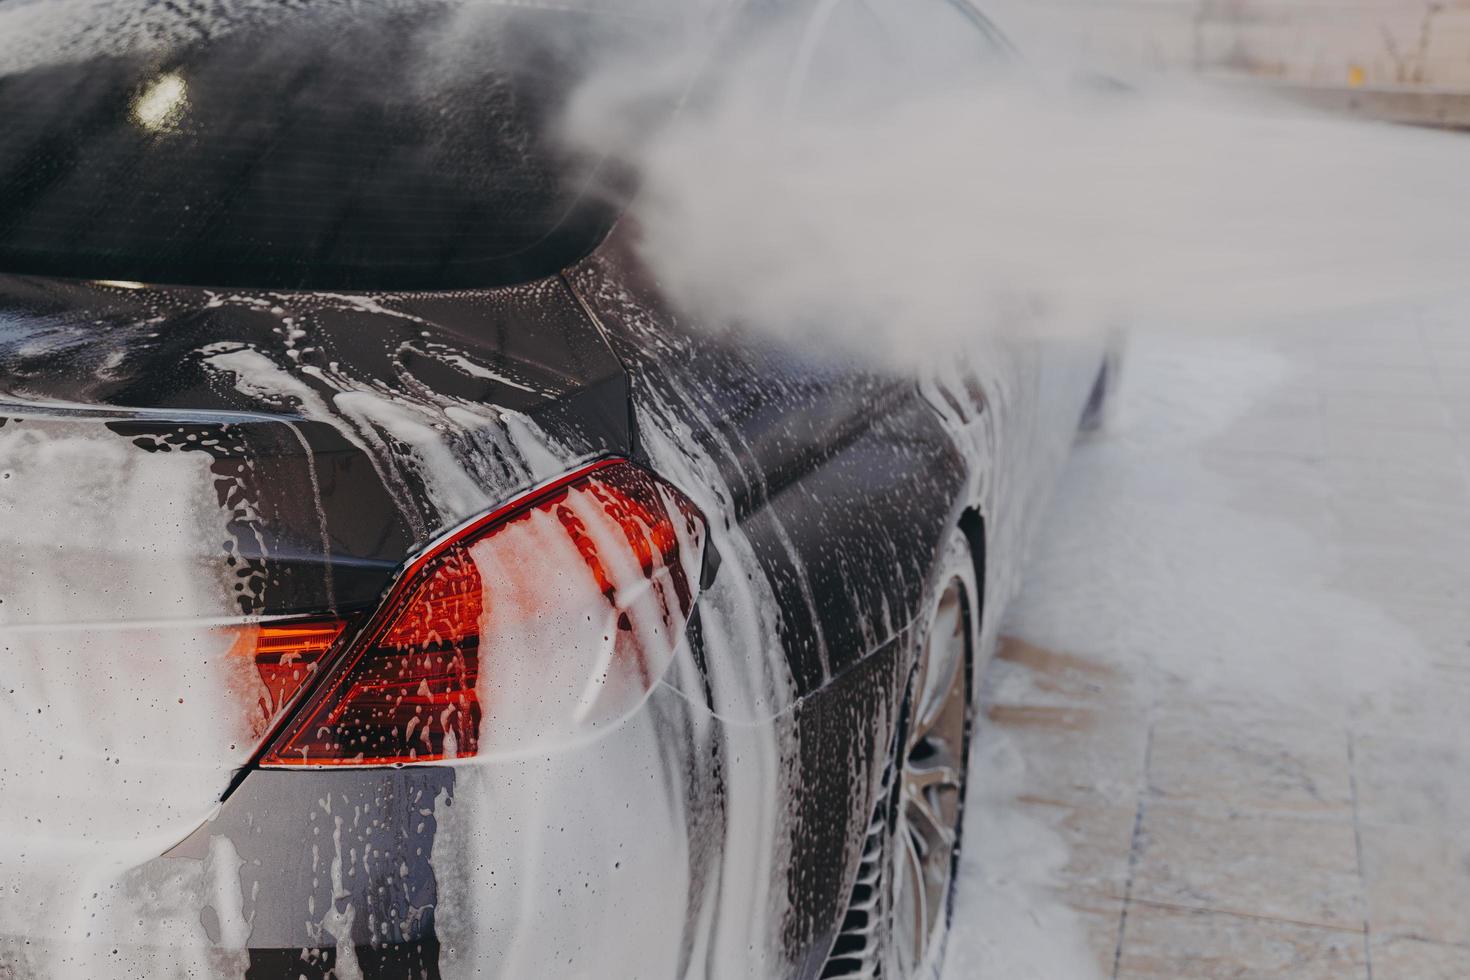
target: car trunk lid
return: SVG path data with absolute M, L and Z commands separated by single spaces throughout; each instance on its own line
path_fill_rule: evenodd
M 279 711 L 252 659 L 261 629 L 303 614 L 354 617 L 376 602 L 398 565 L 444 530 L 590 458 L 627 451 L 630 439 L 624 373 L 560 279 L 489 292 L 383 296 L 238 292 L 0 277 L 0 546 L 9 559 L 0 566 L 0 770 L 2 865 L 60 847 L 137 848 L 156 855 L 205 819 Z

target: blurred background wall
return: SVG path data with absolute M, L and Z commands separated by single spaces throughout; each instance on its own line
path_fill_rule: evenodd
M 1308 101 L 1402 121 L 1470 127 L 1470 0 L 1033 0 L 1033 9 L 1098 61 L 1221 75 L 1284 88 Z

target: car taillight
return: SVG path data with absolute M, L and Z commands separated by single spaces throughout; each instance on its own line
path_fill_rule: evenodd
M 588 735 L 629 715 L 660 679 L 683 636 L 699 586 L 705 528 L 697 509 L 674 488 L 628 461 L 610 460 L 591 465 L 462 527 L 409 564 L 377 613 L 333 661 L 328 675 L 275 736 L 260 760 L 263 766 L 406 764 L 522 749 L 551 741 Z
M 314 621 L 261 624 L 247 639 L 246 649 L 260 681 L 253 693 L 254 706 L 259 712 L 254 723 L 268 727 L 315 674 L 323 660 L 336 644 L 346 625 L 343 620 L 333 618 Z

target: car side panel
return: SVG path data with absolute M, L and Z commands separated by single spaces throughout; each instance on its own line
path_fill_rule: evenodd
M 968 471 L 966 459 L 909 376 L 882 370 L 688 320 L 670 309 L 635 256 L 628 224 L 621 227 L 597 255 L 571 271 L 568 279 L 602 326 L 630 376 L 637 453 L 675 483 L 683 478 L 714 498 L 708 513 L 746 541 L 757 566 L 744 571 L 765 577 L 782 614 L 773 641 L 787 663 L 771 665 L 773 673 L 789 672 L 787 698 L 808 695 L 902 631 L 915 617 L 938 544 L 953 523 Z M 666 445 L 667 433 L 682 437 L 684 445 Z
M 681 486 L 711 518 L 720 567 L 703 602 L 696 675 L 672 675 L 669 682 L 706 701 L 720 718 L 767 728 L 774 785 L 729 785 L 727 841 L 740 849 L 739 861 L 768 869 L 768 883 L 742 876 L 721 884 L 721 904 L 744 904 L 767 894 L 768 932 L 761 940 L 785 977 L 817 974 L 843 915 L 886 752 L 893 711 L 913 654 L 908 636 L 925 594 L 934 556 L 959 519 L 969 467 L 961 448 L 912 380 L 690 324 L 669 308 L 638 262 L 624 228 L 599 253 L 567 276 L 629 372 L 636 451 L 652 468 Z M 714 948 L 736 948 L 716 927 Z M 769 725 L 791 711 L 799 723 Z

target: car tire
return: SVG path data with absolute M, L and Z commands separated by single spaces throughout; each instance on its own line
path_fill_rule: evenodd
M 913 635 L 913 653 L 901 704 L 887 749 L 887 757 L 844 920 L 819 977 L 824 980 L 929 980 L 939 975 L 948 936 L 959 857 L 970 734 L 972 726 L 973 677 L 980 632 L 980 592 L 977 568 L 965 533 L 958 528 L 942 550 L 926 600 L 925 613 Z
M 976 565 L 965 534 L 957 529 L 944 547 L 923 620 L 915 638 L 915 657 L 895 742 L 893 799 L 887 852 L 888 970 L 884 975 L 909 980 L 929 980 L 939 975 L 950 929 L 959 859 L 973 715 L 973 677 L 979 634 L 980 593 Z

